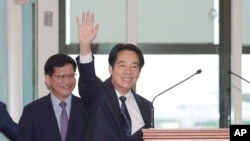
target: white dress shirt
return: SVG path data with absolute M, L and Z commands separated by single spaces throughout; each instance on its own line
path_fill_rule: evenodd
M 145 124 L 143 120 L 142 116 L 136 101 L 134 97 L 134 96 L 130 90 L 126 95 L 123 95 L 128 99 L 125 102 L 131 119 L 132 125 L 132 130 L 131 134 L 133 134 L 143 127 Z M 119 99 L 120 96 L 122 96 L 116 89 L 117 99 L 119 102 L 121 108 L 121 101 Z

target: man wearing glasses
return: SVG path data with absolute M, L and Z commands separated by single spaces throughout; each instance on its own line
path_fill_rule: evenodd
M 82 141 L 84 134 L 83 127 L 83 106 L 81 100 L 77 97 L 72 94 L 72 92 L 75 87 L 76 81 L 75 74 L 76 68 L 76 64 L 74 60 L 69 56 L 65 54 L 55 54 L 48 59 L 44 67 L 45 76 L 45 80 L 47 87 L 50 91 L 48 95 L 38 99 L 25 106 L 21 117 L 19 123 L 19 132 L 18 141 Z

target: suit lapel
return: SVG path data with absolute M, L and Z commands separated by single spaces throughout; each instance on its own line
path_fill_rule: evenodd
M 123 131 L 120 129 L 122 129 L 120 109 L 119 103 L 117 97 L 117 95 L 111 82 L 111 78 L 109 78 L 103 83 L 105 83 L 107 90 L 106 95 L 105 93 L 108 102 L 109 100 L 110 102 L 106 104 L 110 104 L 109 107 L 110 105 L 109 109 L 111 109 L 115 112 L 110 112 L 111 116 L 114 116 L 112 117 L 110 118 L 115 120 L 112 122 L 115 122 L 114 125 L 120 125 L 117 127 L 115 127 L 117 132 L 118 130 L 120 134 L 123 135 Z
M 83 123 L 83 109 L 82 110 L 83 106 L 82 104 L 81 106 L 81 102 L 80 104 L 78 100 L 77 102 L 77 98 L 73 95 L 72 96 L 71 108 L 70 113 L 69 120 L 68 129 L 73 129 L 79 126 L 78 125 L 78 124 L 82 124 L 82 126 L 85 126 L 81 123 Z M 73 140 L 68 137 L 73 137 L 75 132 L 75 130 L 68 130 L 67 132 L 66 141 L 69 141 Z M 79 115 L 79 111 L 82 111 L 81 115 Z M 82 121 L 80 121 L 81 119 Z M 84 134 L 83 132 L 82 134 Z
M 147 115 L 151 114 L 150 113 L 151 109 L 148 109 L 148 107 L 145 102 L 143 102 L 142 98 L 138 95 L 132 91 L 133 95 L 134 95 L 135 99 L 138 104 L 137 104 L 142 115 L 142 117 L 144 121 L 145 125 L 144 127 L 150 127 L 150 123 L 151 117 Z
M 60 139 L 61 141 L 61 138 L 58 124 L 56 118 L 54 110 L 52 104 L 50 96 L 50 94 L 46 96 L 43 102 L 43 112 L 42 110 L 44 117 L 45 115 L 48 121 L 48 124 L 46 124 L 50 127 L 48 128 L 53 128 L 50 130 L 56 132 L 53 134 L 57 136 L 56 138 Z

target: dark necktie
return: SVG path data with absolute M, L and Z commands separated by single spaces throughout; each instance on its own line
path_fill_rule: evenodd
M 67 103 L 65 102 L 60 102 L 60 104 L 59 104 L 62 109 L 61 115 L 60 118 L 60 123 L 61 135 L 62 141 L 65 141 L 66 137 L 67 130 L 68 124 L 68 118 L 67 113 L 65 107 Z
M 122 119 L 124 123 L 124 128 L 126 137 L 129 137 L 131 134 L 131 129 L 132 129 L 131 125 L 131 121 L 127 108 L 125 103 L 126 99 L 126 97 L 124 96 L 122 96 L 118 99 L 120 99 L 122 103 L 121 106 L 120 112 L 122 115 Z

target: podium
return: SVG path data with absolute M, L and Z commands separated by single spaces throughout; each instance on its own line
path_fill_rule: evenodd
M 229 141 L 230 139 L 230 132 L 229 128 L 218 128 L 214 129 L 142 129 L 143 137 L 143 141 Z

